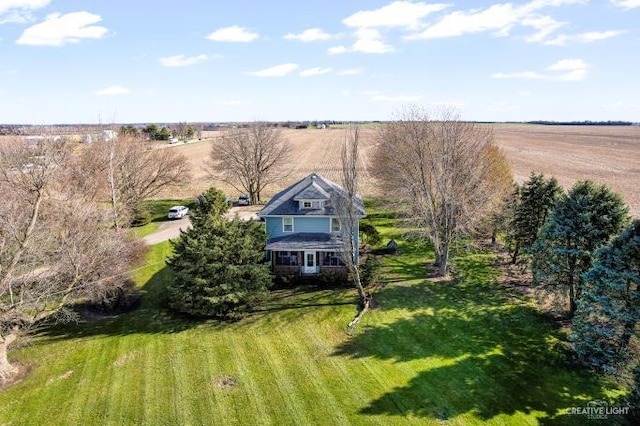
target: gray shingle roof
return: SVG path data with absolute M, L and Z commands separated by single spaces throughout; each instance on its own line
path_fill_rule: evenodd
M 343 188 L 339 185 L 331 181 L 316 173 L 313 173 L 273 196 L 270 200 L 258 214 L 259 217 L 274 216 L 337 216 L 337 211 L 335 206 L 338 197 L 345 197 Z M 326 199 L 323 209 L 299 209 L 299 203 L 295 199 Z M 357 210 L 361 217 L 365 216 L 363 201 L 358 197 L 356 203 Z M 311 194 L 323 195 L 323 198 L 306 198 L 306 193 Z
M 330 234 L 324 233 L 298 233 L 294 234 L 273 238 L 268 241 L 266 246 L 266 250 L 284 251 L 311 250 L 319 250 L 340 251 L 344 249 L 344 243 Z
M 330 197 L 329 193 L 321 188 L 314 180 L 312 183 L 305 188 L 300 192 L 293 197 L 294 201 L 305 200 L 328 200 Z

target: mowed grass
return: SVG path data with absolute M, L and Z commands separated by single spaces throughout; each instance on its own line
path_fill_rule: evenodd
M 177 205 L 185 205 L 187 206 L 195 200 L 191 199 L 182 200 L 180 199 L 160 199 L 158 200 L 147 200 L 143 201 L 143 207 L 149 212 L 150 218 L 150 222 L 144 225 L 132 228 L 133 233 L 138 237 L 143 237 L 153 233 L 157 230 L 161 222 L 168 220 L 167 215 L 170 208 Z
M 159 425 L 220 424 L 256 425 L 433 424 L 535 424 L 539 423 L 584 424 L 585 417 L 567 415 L 565 410 L 598 399 L 615 403 L 623 394 L 613 385 L 570 366 L 564 344 L 565 337 L 543 318 L 528 301 L 496 284 L 492 255 L 482 253 L 462 255 L 456 260 L 457 280 L 432 282 L 424 278 L 431 250 L 423 243 L 402 238 L 406 233 L 390 215 L 370 203 L 370 219 L 380 227 L 386 243 L 392 237 L 400 242 L 400 255 L 384 257 L 384 286 L 376 292 L 378 307 L 367 313 L 354 334 L 344 328 L 356 312 L 356 294 L 350 289 L 319 289 L 314 287 L 273 291 L 270 300 L 257 312 L 236 323 L 194 320 L 175 315 L 163 307 L 163 289 L 172 277 L 161 261 L 172 252 L 168 242 L 154 246 L 147 261 L 150 265 L 134 274 L 144 293 L 142 306 L 136 311 L 116 317 L 50 329 L 40 334 L 31 345 L 10 353 L 11 358 L 33 367 L 27 379 L 0 393 L 0 424 L 98 424 L 103 425 L 140 424 Z

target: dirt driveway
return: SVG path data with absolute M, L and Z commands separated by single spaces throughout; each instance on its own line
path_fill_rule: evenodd
M 188 217 L 183 218 L 178 220 L 169 220 L 163 221 L 155 232 L 143 238 L 146 244 L 151 245 L 166 241 L 170 239 L 177 238 L 180 234 L 180 230 L 186 230 L 192 226 Z M 257 219 L 257 213 L 261 210 L 262 206 L 235 206 L 230 209 L 226 216 L 230 219 L 237 215 L 240 219 L 245 220 Z

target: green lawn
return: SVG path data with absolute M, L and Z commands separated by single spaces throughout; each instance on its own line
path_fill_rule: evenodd
M 469 254 L 456 260 L 457 281 L 432 282 L 424 279 L 428 248 L 418 242 L 403 239 L 404 231 L 376 206 L 369 206 L 369 213 L 386 238 L 397 238 L 401 254 L 384 258 L 384 287 L 375 294 L 379 306 L 366 314 L 353 336 L 344 328 L 356 312 L 354 290 L 305 288 L 275 291 L 262 310 L 237 323 L 191 320 L 174 315 L 163 307 L 163 288 L 172 277 L 161 261 L 172 251 L 168 242 L 153 247 L 148 260 L 150 266 L 135 273 L 144 293 L 142 306 L 134 312 L 110 319 L 51 329 L 37 337 L 31 345 L 10 353 L 10 357 L 33 367 L 27 379 L 0 393 L 0 424 L 188 425 L 193 424 L 247 425 L 442 424 L 535 424 L 540 423 L 585 424 L 585 417 L 565 415 L 566 409 L 599 399 L 613 403 L 622 395 L 614 386 L 568 365 L 563 336 L 525 300 L 496 284 L 491 254 Z
M 184 200 L 178 199 L 162 199 L 158 200 L 147 200 L 143 201 L 143 206 L 150 212 L 150 222 L 145 225 L 132 228 L 132 230 L 137 237 L 143 237 L 153 233 L 157 230 L 161 222 L 166 221 L 168 212 L 171 207 L 178 205 L 184 205 L 189 206 L 189 204 L 193 202 L 193 199 L 188 199 Z

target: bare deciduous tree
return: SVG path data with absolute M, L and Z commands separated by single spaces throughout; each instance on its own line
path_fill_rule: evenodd
M 348 269 L 350 277 L 358 292 L 361 304 L 361 311 L 348 326 L 354 327 L 369 307 L 370 299 L 366 293 L 362 284 L 358 262 L 358 249 L 357 245 L 358 223 L 363 214 L 363 208 L 362 201 L 358 193 L 359 127 L 351 128 L 341 150 L 342 180 L 343 193 L 336 197 L 335 203 L 340 223 L 341 238 L 344 244 L 344 250 L 340 255 Z
M 175 149 L 166 149 L 137 140 L 121 138 L 117 140 L 96 142 L 84 150 L 81 156 L 74 180 L 79 190 L 92 199 L 108 199 L 112 207 L 113 222 L 116 227 L 128 224 L 132 215 L 139 211 L 141 201 L 157 194 L 164 188 L 182 185 L 188 182 L 191 176 L 187 158 Z
M 399 119 L 382 127 L 374 156 L 374 172 L 387 193 L 404 201 L 410 208 L 410 214 L 417 226 L 423 229 L 434 245 L 439 275 L 447 275 L 450 248 L 457 234 L 470 231 L 490 212 L 512 180 L 502 154 L 493 143 L 492 129 L 474 123 L 461 121 L 457 112 L 447 109 L 441 110 L 434 120 L 424 108 L 412 107 L 401 112 Z
M 66 192 L 69 186 L 66 169 L 71 166 L 69 145 L 66 141 L 49 138 L 32 145 L 19 141 L 0 147 L 0 190 L 4 196 L 0 209 L 0 382 L 10 380 L 18 369 L 8 361 L 7 352 L 10 345 L 42 320 L 55 318 L 69 303 L 80 298 L 97 299 L 114 287 L 122 284 L 126 278 L 123 274 L 140 251 L 137 244 L 125 233 L 119 233 L 106 226 L 105 212 L 95 203 L 69 198 L 75 191 Z
M 213 142 L 208 168 L 210 176 L 214 179 L 227 183 L 240 192 L 247 193 L 251 198 L 252 203 L 260 202 L 263 190 L 268 186 L 287 176 L 290 156 L 290 144 L 281 134 L 280 130 L 263 122 L 254 122 L 244 128 L 233 129 L 219 140 Z

